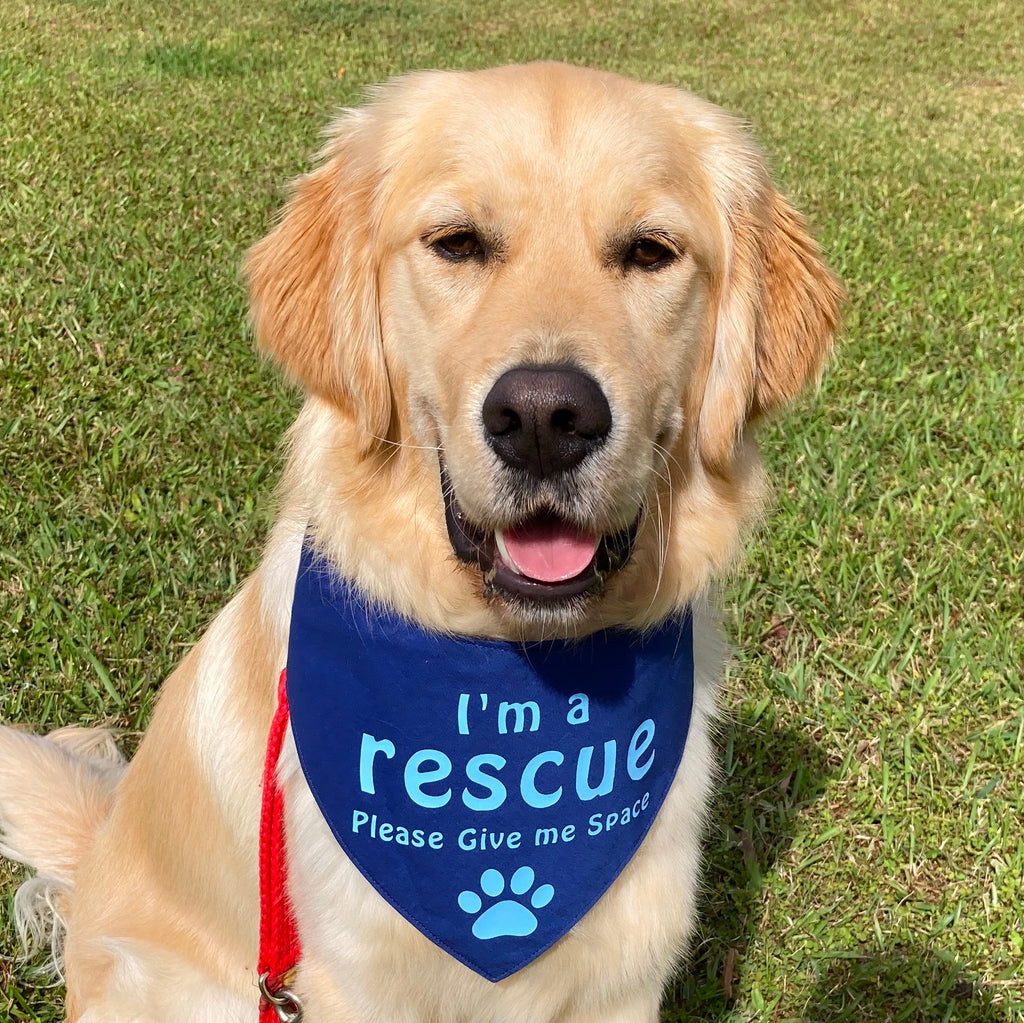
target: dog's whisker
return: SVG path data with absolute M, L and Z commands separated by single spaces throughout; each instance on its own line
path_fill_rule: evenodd
M 655 582 L 647 608 L 649 614 L 656 605 L 662 587 L 668 554 L 669 531 L 673 494 L 670 465 L 672 457 L 669 451 L 661 445 L 655 444 L 654 453 L 664 461 L 665 467 L 663 471 L 654 470 L 654 476 L 665 484 L 665 493 L 668 504 L 667 515 L 663 510 L 663 505 L 656 492 L 654 497 L 655 517 L 654 523 L 656 542 L 655 546 L 656 568 L 657 568 Z
M 443 450 L 440 445 L 417 444 L 405 439 L 397 441 L 391 438 L 373 435 L 370 436 L 372 440 L 388 448 L 399 450 L 415 450 L 428 451 L 439 455 Z

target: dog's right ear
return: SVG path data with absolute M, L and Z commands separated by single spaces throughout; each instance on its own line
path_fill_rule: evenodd
M 365 139 L 372 124 L 366 111 L 346 111 L 334 126 L 320 167 L 297 180 L 275 230 L 250 249 L 245 264 L 253 323 L 259 348 L 275 358 L 308 391 L 330 401 L 357 422 L 370 441 L 386 436 L 391 416 L 391 394 L 382 347 L 373 223 L 373 198 L 377 183 L 372 150 Z

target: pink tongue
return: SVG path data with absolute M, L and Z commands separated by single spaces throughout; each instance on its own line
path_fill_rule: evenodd
M 599 538 L 593 534 L 583 533 L 576 527 L 551 516 L 532 520 L 503 533 L 505 546 L 508 554 L 523 575 L 541 582 L 559 582 L 580 575 L 593 560 Z

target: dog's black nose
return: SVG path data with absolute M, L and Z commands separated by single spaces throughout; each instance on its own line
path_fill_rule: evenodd
M 569 470 L 579 464 L 586 455 L 604 443 L 612 426 L 611 410 L 600 385 L 586 373 L 570 367 L 541 365 L 512 368 L 498 378 L 483 403 L 482 416 L 489 444 L 508 466 L 522 469 L 541 479 Z

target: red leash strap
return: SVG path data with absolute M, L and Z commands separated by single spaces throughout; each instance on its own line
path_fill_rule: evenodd
M 284 839 L 284 817 L 283 796 L 276 778 L 276 771 L 289 716 L 285 683 L 287 672 L 281 671 L 278 692 L 278 704 L 269 735 L 263 781 L 260 839 L 260 885 L 261 917 L 259 963 L 260 1023 L 299 1023 L 302 1017 L 301 1004 L 289 988 L 301 953 L 294 917 L 287 891 L 287 866 Z

